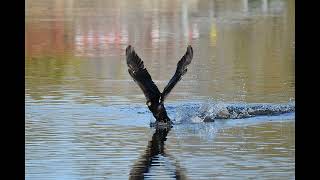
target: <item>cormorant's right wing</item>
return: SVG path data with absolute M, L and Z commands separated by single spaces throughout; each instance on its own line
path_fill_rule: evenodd
M 152 80 L 151 76 L 150 75 L 144 66 L 143 62 L 134 50 L 134 48 L 129 45 L 126 49 L 126 59 L 128 67 L 128 71 L 131 76 L 134 80 L 139 86 L 143 92 L 147 100 L 147 102 L 150 101 L 152 102 L 157 101 L 158 103 L 160 96 L 160 92 L 157 87 Z
M 167 85 L 164 89 L 161 95 L 160 100 L 162 103 L 168 95 L 176 84 L 180 81 L 182 77 L 187 71 L 187 66 L 190 64 L 193 57 L 193 50 L 191 46 L 189 45 L 185 54 L 177 64 L 176 72 Z

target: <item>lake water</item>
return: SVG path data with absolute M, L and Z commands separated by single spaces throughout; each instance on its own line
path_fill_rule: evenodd
M 179 0 L 144 1 L 114 0 L 70 1 L 56 0 L 26 0 L 25 36 L 25 83 L 25 161 L 26 179 L 139 179 L 143 178 L 148 179 L 295 179 L 295 38 L 295 2 L 291 0 L 228 0 L 224 1 L 196 0 L 183 1 Z M 192 44 L 194 56 L 186 74 L 173 90 L 166 100 L 167 113 L 176 123 L 170 131 L 150 129 L 150 122 L 154 120 L 145 103 L 145 96 L 129 75 L 125 59 L 125 48 L 130 44 L 135 48 L 161 92 L 174 73 L 177 63 L 185 52 L 188 44 Z M 263 108 L 276 113 L 245 118 L 239 116 L 226 119 L 217 119 L 213 122 L 203 122 L 203 115 L 215 119 L 219 112 L 227 107 L 235 108 L 240 107 Z

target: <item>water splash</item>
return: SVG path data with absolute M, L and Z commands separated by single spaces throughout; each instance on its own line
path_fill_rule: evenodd
M 177 123 L 182 123 L 186 122 L 193 123 L 208 122 L 212 122 L 218 119 L 240 119 L 253 117 L 260 116 L 273 116 L 287 113 L 291 112 L 295 112 L 295 102 L 291 101 L 288 103 L 279 104 L 267 103 L 251 103 L 233 102 L 211 101 L 206 103 L 189 105 L 188 104 L 178 107 L 176 111 L 176 116 L 174 120 Z

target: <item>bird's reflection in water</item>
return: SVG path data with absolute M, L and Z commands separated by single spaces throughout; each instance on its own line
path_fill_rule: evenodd
M 165 141 L 167 140 L 167 136 L 171 128 L 156 128 L 151 140 L 149 141 L 146 149 L 137 162 L 133 166 L 130 172 L 130 180 L 154 178 L 169 179 L 186 179 L 186 177 L 183 170 L 173 156 L 165 152 Z

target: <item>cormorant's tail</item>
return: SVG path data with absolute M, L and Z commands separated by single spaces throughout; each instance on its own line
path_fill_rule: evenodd
M 151 76 L 150 75 L 144 66 L 144 63 L 136 53 L 134 49 L 134 48 L 129 45 L 126 49 L 126 59 L 128 67 L 128 71 L 131 76 L 134 80 L 139 86 L 143 92 L 147 100 L 147 102 L 151 101 L 152 102 L 156 101 L 159 102 L 160 94 L 160 92 L 157 87 L 152 80 Z
M 175 85 L 180 81 L 182 77 L 187 71 L 187 66 L 190 64 L 193 57 L 193 50 L 191 46 L 192 45 L 189 45 L 185 54 L 177 64 L 177 66 L 176 71 L 174 75 L 166 86 L 161 94 L 160 100 L 162 103 L 169 94 Z

